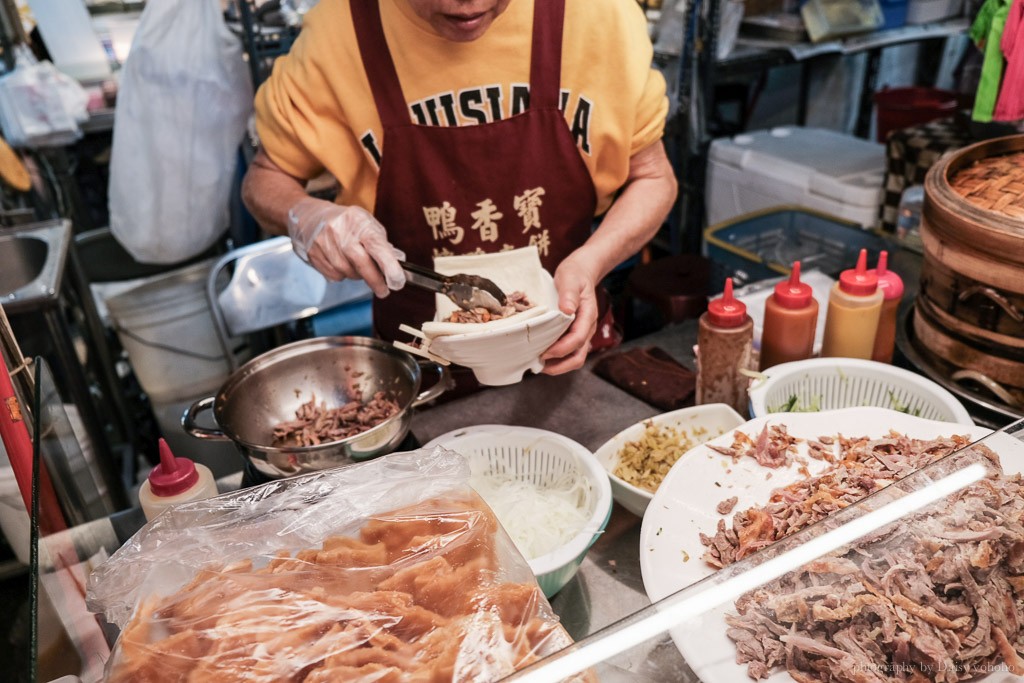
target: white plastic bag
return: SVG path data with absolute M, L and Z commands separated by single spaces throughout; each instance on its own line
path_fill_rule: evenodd
M 86 108 L 88 97 L 79 83 L 59 71 L 48 61 L 39 63 L 27 51 L 18 50 L 16 68 L 0 80 L 0 125 L 7 141 L 14 147 L 38 147 L 71 144 L 82 136 L 79 125 L 88 118 Z
M 121 77 L 113 137 L 109 197 L 110 225 L 113 235 L 136 260 L 145 263 L 178 263 L 202 252 L 214 243 L 228 226 L 229 201 L 239 144 L 252 108 L 252 85 L 243 59 L 240 41 L 224 25 L 217 0 L 148 0 Z

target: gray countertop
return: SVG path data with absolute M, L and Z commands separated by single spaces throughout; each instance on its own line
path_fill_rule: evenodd
M 425 443 L 440 435 L 461 427 L 492 423 L 540 428 L 560 433 L 594 451 L 628 425 L 663 412 L 614 386 L 590 371 L 594 363 L 593 357 L 582 370 L 558 376 L 527 375 L 521 383 L 502 387 L 492 387 L 472 395 L 418 411 L 412 421 L 412 431 L 421 442 Z M 697 321 L 670 326 L 652 334 L 625 344 L 622 348 L 657 345 L 688 367 L 693 368 L 693 346 L 696 341 Z
M 496 423 L 545 429 L 565 435 L 594 451 L 622 429 L 662 411 L 626 393 L 592 372 L 593 358 L 583 370 L 559 376 L 529 376 L 520 384 L 490 388 L 475 394 L 417 412 L 412 421 L 412 431 L 423 444 L 444 433 L 467 426 Z M 641 519 L 615 504 L 607 529 L 585 558 L 577 575 L 550 601 L 569 633 L 578 640 L 651 604 L 644 591 L 639 562 Z M 666 633 L 659 638 L 620 655 L 599 671 L 602 681 L 698 681 Z M 625 344 L 623 348 L 657 345 L 688 367 L 694 368 L 693 346 L 696 340 L 697 322 L 687 321 Z

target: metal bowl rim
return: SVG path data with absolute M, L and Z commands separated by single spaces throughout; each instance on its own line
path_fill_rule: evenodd
M 257 451 L 259 459 L 266 460 L 266 454 L 294 454 L 307 455 L 347 446 L 370 435 L 378 435 L 388 427 L 405 418 L 415 399 L 422 379 L 420 368 L 411 355 L 383 341 L 367 337 L 349 336 L 330 336 L 297 341 L 273 349 L 252 359 L 236 370 L 219 389 L 214 400 L 213 415 L 221 431 L 231 440 L 249 450 L 252 457 Z M 412 391 L 405 405 L 397 412 L 372 428 L 349 437 L 312 446 L 278 447 L 253 443 L 239 437 L 221 423 L 219 416 L 225 407 L 227 394 L 244 380 L 266 366 L 271 366 L 276 362 L 315 350 L 321 350 L 352 346 L 368 347 L 395 357 L 410 369 L 413 382 Z

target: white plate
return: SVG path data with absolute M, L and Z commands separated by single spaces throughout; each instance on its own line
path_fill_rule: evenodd
M 772 470 L 759 466 L 753 458 L 746 457 L 737 462 L 708 448 L 708 444 L 729 448 L 733 440 L 732 431 L 687 452 L 668 474 L 647 509 L 641 529 L 640 561 L 644 587 L 650 599 L 655 602 L 713 573 L 713 568 L 700 560 L 705 548 L 700 542 L 698 533 L 713 534 L 720 518 L 715 508 L 721 501 L 736 495 L 739 499 L 734 511 L 765 503 L 771 491 L 799 480 L 798 465 Z M 806 440 L 825 435 L 884 437 L 891 428 L 915 439 L 964 434 L 975 440 L 992 433 L 986 428 L 925 420 L 892 410 L 862 407 L 815 413 L 778 413 L 756 418 L 737 428 L 755 438 L 766 424 L 785 424 L 790 435 Z M 745 665 L 735 664 L 735 647 L 726 635 L 725 612 L 735 610 L 731 603 L 702 618 L 700 638 L 693 638 L 693 629 L 675 628 L 671 634 L 680 652 L 704 683 L 735 683 L 749 680 Z M 1024 471 L 1024 442 L 1000 434 L 999 454 L 1005 473 Z M 806 459 L 812 476 L 826 468 L 829 463 L 806 458 L 806 441 L 798 444 L 798 454 Z M 983 679 L 984 683 L 999 683 L 1020 680 L 1008 673 L 994 673 Z M 769 683 L 792 682 L 791 678 L 783 671 L 768 678 Z M 764 478 L 769 471 L 773 476 L 769 481 Z M 724 517 L 731 521 L 732 513 Z
M 436 295 L 437 319 L 422 323 L 423 350 L 435 356 L 470 368 L 481 384 L 495 386 L 512 384 L 521 381 L 526 371 L 542 372 L 544 364 L 539 358 L 570 326 L 574 318 L 558 309 L 558 293 L 551 275 L 543 268 L 537 247 L 530 246 L 514 250 L 487 254 L 441 257 L 434 259 L 434 270 L 443 274 L 467 273 L 489 278 L 506 293 L 518 290 L 524 292 L 535 305 L 529 309 L 504 318 L 484 323 L 453 323 L 444 321 L 456 307 L 446 296 Z

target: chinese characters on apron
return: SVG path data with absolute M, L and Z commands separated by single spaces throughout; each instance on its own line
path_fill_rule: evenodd
M 442 104 L 425 111 L 423 104 L 407 106 L 384 35 L 377 0 L 352 0 L 351 5 L 361 55 L 383 126 L 384 153 L 375 152 L 380 168 L 374 214 L 387 229 L 391 242 L 405 253 L 409 262 L 430 265 L 434 256 L 492 252 L 536 244 L 544 267 L 553 274 L 558 264 L 589 237 L 596 205 L 595 188 L 559 105 L 564 0 L 535 1 L 529 91 L 516 93 L 524 111 L 502 119 L 499 107 L 488 108 L 485 99 L 492 86 L 461 92 L 483 122 L 473 125 L 420 125 L 415 121 L 439 123 L 442 118 L 454 124 L 454 95 L 431 99 Z M 374 325 L 383 339 L 395 340 L 401 322 L 415 326 L 433 318 L 435 307 L 432 294 L 407 288 L 374 301 Z M 372 153 L 382 147 L 364 136 L 364 144 Z

